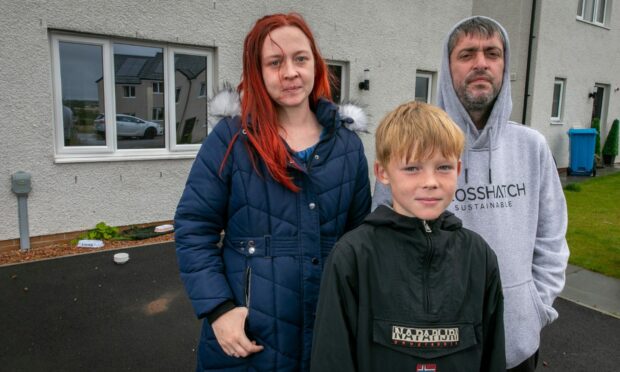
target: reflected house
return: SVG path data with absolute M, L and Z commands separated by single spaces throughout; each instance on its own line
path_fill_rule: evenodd
M 207 65 L 205 56 L 182 54 L 175 54 L 175 77 L 176 85 L 175 89 L 177 144 L 201 143 L 204 138 L 207 134 L 207 107 L 206 103 L 208 92 L 205 84 L 207 79 L 206 72 Z
M 153 56 L 146 56 L 122 54 L 115 54 L 114 58 L 115 70 L 115 89 L 116 113 L 134 116 L 153 122 L 164 123 L 165 117 L 166 98 L 164 83 L 164 66 L 162 53 L 158 52 Z M 202 139 L 207 135 L 207 122 L 206 59 L 202 56 L 177 54 L 174 61 L 176 86 L 174 90 L 177 138 L 177 144 L 201 143 Z M 103 79 L 98 79 L 98 86 L 99 96 L 103 98 Z M 99 99 L 99 112 L 103 113 L 105 109 L 104 100 Z

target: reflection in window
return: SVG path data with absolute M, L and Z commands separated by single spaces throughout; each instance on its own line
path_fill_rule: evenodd
M 118 114 L 116 123 L 117 135 L 117 148 L 122 149 L 165 148 L 165 139 L 163 135 L 163 130 L 159 129 L 163 122 L 163 110 L 165 103 L 163 95 L 155 92 L 155 86 L 161 84 L 161 89 L 163 93 L 163 79 L 164 75 L 163 58 L 163 48 L 136 45 L 113 43 L 115 74 L 114 78 L 117 88 L 122 87 L 124 98 L 137 98 L 132 100 L 120 99 L 117 93 L 116 106 L 116 112 L 132 112 L 136 115 L 126 116 L 120 122 Z M 162 110 L 154 110 L 158 107 Z
M 341 95 L 342 70 L 342 66 L 338 65 L 329 64 L 328 67 L 330 72 L 332 76 L 332 80 L 330 80 L 330 84 L 331 92 L 332 98 L 331 96 L 332 101 L 336 103 L 340 103 L 342 98 Z
M 415 100 L 420 102 L 431 103 L 432 89 L 432 73 L 419 71 L 416 73 L 415 88 Z
M 180 96 L 181 92 L 181 88 L 176 88 L 175 91 L 175 103 L 178 103 L 179 101 Z
M 104 95 L 103 86 L 99 87 L 97 82 L 102 81 L 103 74 L 102 59 L 102 46 L 84 43 L 66 42 L 59 42 L 60 72 L 60 77 L 62 97 L 62 111 L 64 146 L 98 146 L 105 145 L 105 140 L 98 139 L 95 132 L 95 125 L 94 121 L 100 109 L 104 104 Z
M 598 0 L 597 4 L 596 21 L 598 23 L 603 24 L 605 19 L 605 15 L 606 1 L 604 0 Z
M 178 96 L 176 102 L 176 144 L 200 144 L 207 134 L 207 87 L 206 83 L 207 79 L 207 57 L 202 55 L 196 55 L 175 53 L 174 58 L 174 64 L 175 78 L 174 85 Z
M 126 98 L 135 98 L 136 95 L 134 86 L 123 86 L 123 97 Z
M 556 78 L 555 80 L 553 94 L 552 102 L 551 121 L 561 121 L 562 112 L 565 80 Z
M 155 121 L 163 121 L 164 119 L 164 108 L 162 107 L 155 107 L 153 108 L 152 119 Z
M 163 94 L 164 92 L 164 83 L 162 82 L 154 82 L 153 85 L 153 94 Z
M 207 98 L 213 88 L 213 51 L 202 48 L 182 48 L 169 45 L 144 44 L 101 37 L 70 35 L 52 32 L 52 50 L 55 116 L 54 121 L 56 149 L 55 159 L 64 162 L 115 159 L 147 159 L 174 156 L 188 157 L 195 153 L 208 132 L 207 119 Z
M 327 61 L 328 68 L 330 73 L 330 81 L 331 97 L 332 101 L 338 104 L 348 99 L 348 62 L 332 61 Z

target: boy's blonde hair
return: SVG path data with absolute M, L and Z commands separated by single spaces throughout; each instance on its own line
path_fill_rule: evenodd
M 412 159 L 425 160 L 431 157 L 438 151 L 446 158 L 460 158 L 464 145 L 464 136 L 462 131 L 450 118 L 447 113 L 437 107 L 421 102 L 412 101 L 401 105 L 385 116 L 375 133 L 376 159 L 381 166 L 386 167 L 393 158 L 404 158 L 406 162 Z

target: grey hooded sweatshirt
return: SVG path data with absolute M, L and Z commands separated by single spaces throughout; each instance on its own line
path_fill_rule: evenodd
M 498 24 L 506 41 L 504 54 L 505 64 L 502 86 L 485 127 L 479 132 L 461 103 L 453 87 L 449 64 L 448 43 L 449 35 L 445 40 L 443 57 L 439 81 L 438 103 L 461 128 L 466 135 L 466 147 L 462 156 L 463 165 L 454 199 L 448 209 L 463 221 L 464 226 L 482 235 L 498 257 L 505 301 L 504 314 L 507 368 L 515 367 L 539 349 L 541 329 L 559 317 L 552 304 L 564 287 L 565 273 L 569 252 L 565 237 L 567 225 L 567 207 L 554 160 L 544 137 L 535 130 L 509 120 L 512 108 L 509 68 L 509 41 L 506 31 Z M 380 204 L 391 205 L 391 193 L 389 187 L 377 182 L 373 198 L 373 209 Z

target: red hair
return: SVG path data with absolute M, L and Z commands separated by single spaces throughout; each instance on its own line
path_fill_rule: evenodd
M 313 34 L 302 16 L 296 13 L 268 15 L 256 21 L 255 25 L 245 38 L 243 54 L 243 71 L 241 81 L 237 88 L 241 98 L 241 124 L 253 148 L 264 161 L 271 176 L 278 182 L 294 192 L 299 191 L 299 187 L 295 185 L 287 172 L 287 164 L 293 160 L 278 132 L 279 126 L 276 104 L 269 95 L 263 82 L 261 55 L 263 44 L 269 33 L 278 28 L 286 26 L 296 27 L 302 31 L 309 41 L 315 64 L 314 86 L 309 98 L 311 107 L 316 107 L 319 98 L 330 98 L 329 71 L 325 62 L 319 52 Z M 258 171 L 252 151 L 249 149 L 254 168 Z M 229 153 L 236 138 L 234 138 L 229 147 Z

